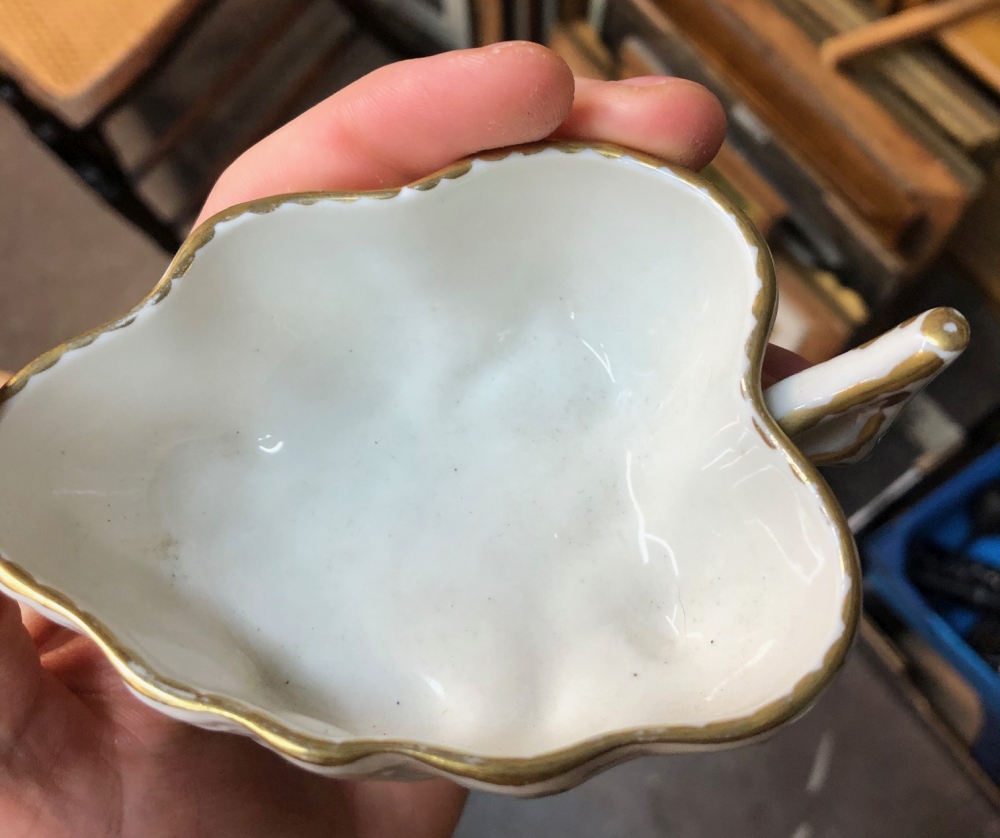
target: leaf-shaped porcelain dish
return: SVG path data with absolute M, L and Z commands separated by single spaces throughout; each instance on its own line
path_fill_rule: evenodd
M 246 732 L 306 767 L 346 777 L 445 774 L 469 785 L 527 795 L 567 788 L 598 768 L 640 753 L 725 745 L 763 734 L 805 710 L 842 661 L 858 619 L 859 573 L 850 532 L 825 484 L 766 409 L 758 377 L 776 300 L 770 256 L 746 220 L 697 177 L 619 149 L 561 144 L 518 149 L 467 161 L 410 188 L 386 193 L 292 195 L 233 208 L 193 233 L 154 292 L 131 315 L 40 357 L 0 390 L 0 582 L 7 591 L 96 639 L 136 694 L 168 714 L 202 725 Z M 851 393 L 845 380 L 817 403 L 816 387 L 785 388 L 782 408 L 810 430 L 860 407 L 884 414 L 886 386 Z M 935 370 L 961 348 L 936 345 L 919 322 L 891 339 L 917 342 Z

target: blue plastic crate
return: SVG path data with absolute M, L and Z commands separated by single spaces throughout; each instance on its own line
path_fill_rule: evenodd
M 980 696 L 983 713 L 983 726 L 971 749 L 974 756 L 995 781 L 1000 782 L 1000 676 L 965 641 L 962 634 L 970 628 L 977 615 L 968 609 L 931 602 L 911 583 L 906 573 L 908 547 L 915 538 L 927 539 L 954 550 L 964 542 L 969 532 L 968 504 L 979 491 L 1000 479 L 1000 448 L 998 444 L 901 515 L 876 530 L 860 545 L 867 562 L 865 589 L 891 608 L 911 629 L 952 665 Z M 967 550 L 968 554 L 984 562 L 1000 566 L 1000 539 L 984 538 Z

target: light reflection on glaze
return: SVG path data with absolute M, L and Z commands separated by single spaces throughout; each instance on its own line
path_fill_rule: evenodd
M 705 702 L 710 702 L 729 684 L 735 680 L 742 674 L 760 664 L 775 645 L 775 639 L 769 639 L 763 643 L 752 657 L 738 668 L 729 676 L 725 678 L 709 691 L 705 698 Z
M 444 700 L 446 699 L 446 694 L 444 689 L 440 682 L 434 678 L 427 675 L 423 677 L 424 682 L 430 687 L 433 692 L 439 699 Z
M 626 480 L 629 496 L 636 514 L 638 526 L 638 532 L 637 537 L 641 556 L 643 564 L 649 564 L 650 558 L 648 550 L 648 541 L 660 545 L 667 552 L 675 576 L 679 576 L 679 571 L 675 554 L 672 548 L 663 538 L 646 532 L 645 525 L 645 516 L 636 498 L 632 482 L 632 451 L 626 451 Z
M 612 383 L 616 383 L 611 367 L 611 363 L 606 351 L 600 353 L 596 350 L 585 340 L 581 338 L 581 342 L 597 359 L 609 377 Z M 601 346 L 603 350 L 603 344 Z
M 266 434 L 263 436 L 258 438 L 258 447 L 261 451 L 269 454 L 279 452 L 284 446 L 284 440 L 272 441 L 274 436 L 270 434 Z

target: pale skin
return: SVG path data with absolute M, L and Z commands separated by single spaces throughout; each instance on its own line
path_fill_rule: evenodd
M 189 727 L 152 711 L 133 698 L 94 644 L 0 595 L 0 831 L 15 838 L 267 838 L 333 836 L 436 838 L 452 834 L 467 794 L 446 779 L 414 783 L 337 781 L 299 770 L 247 738 Z M 402 62 L 379 69 L 329 98 L 245 152 L 219 179 L 198 221 L 234 204 L 272 194 L 318 190 L 362 190 L 401 186 L 462 157 L 485 149 L 555 137 L 619 143 L 698 170 L 718 151 L 726 126 L 720 105 L 707 91 L 687 81 L 649 77 L 624 84 L 574 79 L 567 65 L 551 51 L 533 44 L 513 43 Z M 765 381 L 781 378 L 804 365 L 795 355 L 769 352 Z

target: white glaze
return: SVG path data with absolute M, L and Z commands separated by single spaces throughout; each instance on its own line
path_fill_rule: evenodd
M 0 553 L 98 618 L 158 675 L 265 710 L 289 728 L 334 740 L 388 736 L 488 755 L 531 756 L 609 731 L 648 726 L 699 725 L 745 717 L 791 692 L 845 632 L 842 613 L 850 584 L 836 528 L 816 492 L 754 427 L 755 410 L 740 390 L 757 291 L 756 256 L 726 211 L 672 173 L 598 155 L 549 152 L 476 165 L 465 177 L 389 199 L 293 205 L 223 223 L 169 295 L 130 325 L 66 356 L 7 403 L 0 417 Z
M 907 384 L 881 393 L 875 398 L 838 410 L 834 409 L 815 426 L 791 436 L 799 449 L 811 458 L 833 458 L 833 462 L 855 462 L 867 455 L 913 396 L 932 381 L 963 353 L 965 342 L 955 349 L 942 346 L 926 334 L 925 325 L 929 317 L 944 321 L 933 326 L 948 335 L 968 334 L 968 325 L 963 316 L 952 309 L 935 309 L 923 313 L 909 322 L 887 332 L 872 342 L 805 370 L 771 386 L 763 395 L 771 415 L 783 426 L 799 411 L 816 411 L 831 405 L 833 400 L 860 384 L 891 379 L 894 371 L 912 359 L 927 354 L 940 360 L 940 365 L 932 366 L 927 374 Z M 877 432 L 859 447 L 858 443 L 872 417 L 877 415 L 880 420 Z

